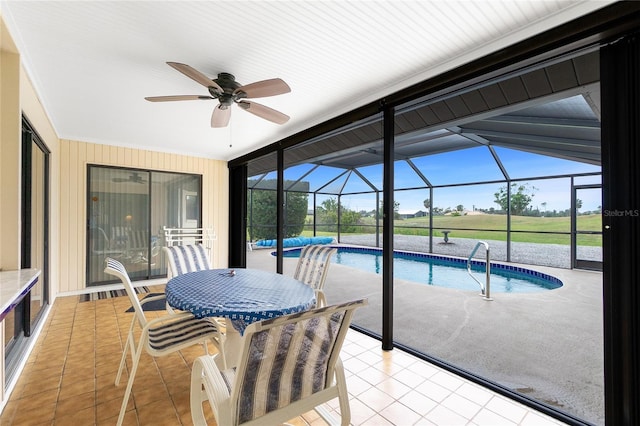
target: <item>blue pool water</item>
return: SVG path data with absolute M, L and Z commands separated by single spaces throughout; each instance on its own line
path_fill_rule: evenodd
M 466 259 L 461 259 L 435 255 L 396 251 L 394 257 L 394 277 L 424 284 L 473 291 L 479 291 L 479 286 L 469 275 L 466 268 Z M 558 288 L 563 285 L 560 280 L 552 276 L 524 268 L 507 265 L 491 263 L 490 293 L 500 292 L 513 293 L 526 293 L 550 290 Z M 332 263 L 357 268 L 370 272 L 381 273 L 383 261 L 381 249 L 346 247 L 338 247 L 338 251 L 332 259 Z M 483 284 L 485 280 L 485 264 L 481 262 L 472 260 L 472 271 L 474 275 Z M 299 257 L 300 248 L 284 251 L 284 257 Z

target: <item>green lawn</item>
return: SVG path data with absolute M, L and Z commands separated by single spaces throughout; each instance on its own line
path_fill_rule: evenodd
M 506 215 L 468 215 L 466 216 L 434 216 L 433 221 L 434 228 L 442 228 L 451 230 L 450 237 L 497 240 L 502 241 L 506 240 Z M 570 245 L 570 235 L 552 234 L 547 232 L 570 233 L 570 217 L 545 217 L 511 216 L 511 226 L 512 232 L 511 237 L 513 242 L 526 242 Z M 428 227 L 428 217 L 395 221 L 395 232 L 400 234 L 417 235 L 427 235 L 427 229 L 416 229 L 415 227 L 423 228 Z M 579 216 L 579 230 L 600 231 L 602 226 L 601 215 Z M 578 244 L 589 246 L 601 246 L 602 242 L 601 235 L 580 235 Z M 435 229 L 434 236 L 443 236 L 439 229 Z M 501 232 L 478 230 L 479 229 L 505 230 Z
M 451 230 L 450 237 L 466 238 L 482 240 L 489 240 L 506 241 L 506 235 L 507 219 L 505 215 L 485 215 L 447 216 L 433 216 L 434 237 L 443 237 L 441 229 Z M 544 217 L 512 216 L 511 221 L 512 232 L 511 239 L 515 242 L 525 242 L 570 245 L 570 217 Z M 395 233 L 405 235 L 417 235 L 428 236 L 429 217 L 395 220 Z M 578 216 L 578 230 L 601 231 L 602 227 L 602 215 L 593 215 Z M 602 246 L 602 235 L 579 235 L 578 243 L 582 246 Z M 362 218 L 362 224 L 372 226 L 363 232 L 376 232 L 373 226 L 375 222 L 373 218 Z M 317 235 L 335 235 L 335 232 L 318 232 Z M 312 231 L 305 231 L 303 235 L 308 236 L 312 235 Z M 556 232 L 565 234 L 552 234 Z M 488 231 L 489 229 L 498 231 Z

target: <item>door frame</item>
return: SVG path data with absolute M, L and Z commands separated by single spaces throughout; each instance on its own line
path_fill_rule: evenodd
M 603 235 L 602 229 L 599 231 L 581 231 L 577 229 L 577 210 L 576 206 L 578 197 L 576 193 L 580 190 L 589 189 L 599 189 L 602 193 L 602 184 L 596 184 L 574 185 L 572 178 L 571 199 L 571 267 L 575 269 L 581 269 L 599 271 L 603 271 L 603 262 L 599 261 L 583 259 L 578 259 L 577 248 L 577 239 L 578 235 Z

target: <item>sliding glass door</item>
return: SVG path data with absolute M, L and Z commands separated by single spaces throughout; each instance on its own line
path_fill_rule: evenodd
M 36 283 L 18 304 L 4 319 L 5 377 L 5 385 L 11 382 L 28 347 L 32 331 L 38 326 L 49 303 L 49 159 L 50 151 L 25 116 L 22 125 L 22 160 L 20 165 L 21 179 L 21 217 L 20 268 L 35 268 L 41 271 Z
M 119 168 L 90 165 L 88 170 L 87 235 L 87 282 L 90 286 L 104 284 L 112 280 L 103 273 L 105 257 L 112 257 L 122 261 L 132 279 L 145 279 L 164 276 L 166 272 L 166 263 L 161 248 L 164 244 L 163 227 L 199 227 L 201 223 L 201 176 L 136 169 Z

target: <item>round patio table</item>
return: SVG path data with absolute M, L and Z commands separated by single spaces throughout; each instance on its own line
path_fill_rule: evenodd
M 165 290 L 167 303 L 175 309 L 190 312 L 197 318 L 212 317 L 223 317 L 232 323 L 232 327 L 227 327 L 224 348 L 228 367 L 235 365 L 235 361 L 241 345 L 241 335 L 250 323 L 310 309 L 316 305 L 315 293 L 312 288 L 293 278 L 280 274 L 254 269 L 212 269 L 187 273 L 174 277 L 168 281 Z

